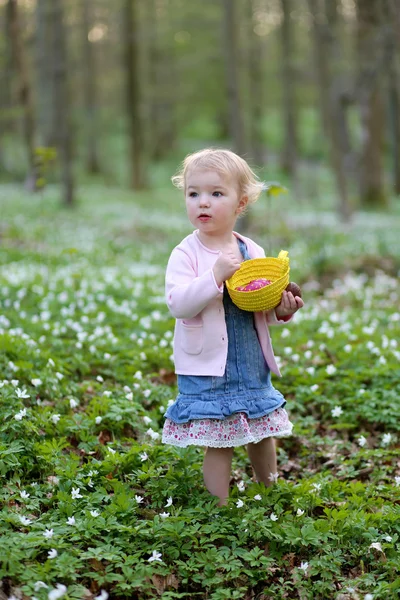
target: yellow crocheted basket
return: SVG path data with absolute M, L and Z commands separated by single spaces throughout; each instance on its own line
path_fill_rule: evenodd
M 226 281 L 227 290 L 232 300 L 240 309 L 252 312 L 269 310 L 279 305 L 283 292 L 289 283 L 289 273 L 290 269 L 289 264 L 288 252 L 282 250 L 277 257 L 256 258 L 244 261 L 239 268 L 230 279 Z M 246 285 L 257 278 L 265 278 L 270 280 L 271 284 L 259 289 L 251 291 L 237 291 L 237 287 Z

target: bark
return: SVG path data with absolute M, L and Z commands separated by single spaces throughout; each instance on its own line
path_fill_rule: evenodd
M 254 15 L 256 7 L 256 0 L 248 0 L 248 4 L 249 48 L 248 62 L 249 64 L 249 103 L 250 125 L 250 145 L 252 158 L 256 164 L 260 166 L 264 164 L 265 159 L 262 135 L 263 101 L 263 73 L 262 68 L 263 46 L 259 36 L 253 31 L 256 24 Z
M 12 92 L 13 72 L 12 49 L 11 35 L 9 19 L 9 12 L 6 7 L 4 10 L 4 22 L 1 22 L 1 26 L 5 28 L 2 32 L 4 36 L 4 51 L 2 57 L 2 69 L 0 69 L 0 108 L 3 117 L 0 122 L 2 131 L 11 131 L 13 127 L 13 123 L 11 119 L 6 119 L 4 113 L 10 111 L 12 107 Z
M 227 98 L 229 118 L 229 131 L 235 153 L 242 156 L 246 153 L 243 114 L 241 108 L 240 87 L 238 65 L 238 54 L 239 50 L 238 45 L 237 16 L 237 0 L 223 0 L 224 12 L 224 49 L 226 82 Z
M 26 148 L 28 165 L 29 171 L 27 177 L 26 184 L 28 188 L 33 191 L 37 189 L 37 171 L 35 166 L 34 113 L 31 88 L 29 80 L 20 28 L 17 0 L 8 0 L 7 7 L 7 18 L 10 28 L 10 36 L 14 66 L 16 72 L 18 89 L 17 93 L 18 103 L 23 107 L 23 131 Z
M 54 30 L 52 26 L 51 0 L 38 0 L 36 11 L 36 33 L 35 37 L 36 55 L 37 85 L 36 96 L 37 94 L 37 119 L 38 141 L 41 146 L 52 147 L 56 145 L 57 135 L 57 126 L 55 114 L 55 100 L 54 79 L 52 76 L 52 50 L 54 43 Z
M 92 18 L 92 0 L 82 0 L 83 34 L 83 54 L 84 58 L 83 65 L 83 84 L 86 124 L 86 155 L 85 160 L 87 172 L 95 174 L 100 172 L 97 142 L 97 123 L 96 88 L 97 68 L 93 48 L 93 43 L 91 43 L 88 36 L 91 28 Z
M 138 46 L 137 0 L 125 0 L 124 25 L 125 65 L 125 69 L 127 80 L 127 109 L 130 147 L 131 181 L 131 187 L 137 190 L 146 188 L 145 164 L 145 160 L 143 144 L 142 120 L 140 112 L 139 82 Z
M 74 206 L 74 185 L 72 169 L 72 146 L 71 131 L 69 113 L 70 107 L 69 100 L 67 74 L 67 57 L 66 36 L 63 21 L 63 0 L 52 0 L 52 5 L 51 16 L 54 32 L 52 57 L 53 56 L 52 72 L 53 72 L 55 96 L 55 115 L 57 123 L 57 148 L 61 170 L 63 199 L 64 204 L 69 207 Z
M 152 64 L 152 111 L 155 127 L 155 135 L 153 141 L 153 158 L 160 161 L 176 146 L 178 137 L 175 104 L 176 91 L 180 85 L 177 79 L 175 62 L 172 48 L 174 32 L 170 20 L 170 13 L 168 0 L 157 0 L 153 29 Z
M 389 47 L 388 75 L 389 127 L 391 145 L 392 173 L 393 188 L 396 195 L 400 195 L 400 7 L 395 4 L 394 0 L 389 0 L 387 6 L 387 11 L 385 15 L 388 25 Z
M 383 133 L 384 129 L 383 104 L 381 88 L 382 80 L 382 73 L 379 65 L 381 61 L 380 57 L 387 52 L 387 40 L 383 34 L 381 6 L 380 0 L 357 0 L 357 40 L 359 81 L 357 92 L 359 102 L 362 133 L 362 144 L 359 162 L 359 178 L 360 198 L 362 206 L 369 208 L 379 208 L 387 206 L 387 197 L 384 190 L 383 161 Z
M 293 8 L 292 0 L 281 0 L 281 4 L 283 15 L 281 30 L 282 58 L 282 75 L 283 99 L 284 139 L 283 148 L 281 156 L 281 165 L 283 170 L 293 176 L 296 171 L 296 167 L 298 151 L 298 145 L 296 125 L 296 108 L 295 85 L 295 73 L 293 65 L 293 55 L 294 37 L 293 24 L 291 20 L 290 14 Z
M 309 8 L 313 18 L 313 29 L 314 51 L 317 75 L 319 83 L 321 121 L 328 140 L 330 161 L 335 178 L 339 199 L 338 212 L 343 223 L 349 220 L 351 213 L 349 198 L 347 173 L 351 156 L 349 139 L 347 127 L 345 99 L 345 91 L 340 63 L 339 41 L 335 27 L 337 23 L 337 13 L 332 13 L 332 4 L 329 13 L 321 0 L 308 0 Z

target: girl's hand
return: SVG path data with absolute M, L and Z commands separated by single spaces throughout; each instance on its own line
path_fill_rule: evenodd
M 228 252 L 220 255 L 216 261 L 213 268 L 214 275 L 216 282 L 219 287 L 221 286 L 223 282 L 230 278 L 240 267 L 241 263 L 232 252 Z
M 278 318 L 292 315 L 298 310 L 304 306 L 304 302 L 299 296 L 295 296 L 290 292 L 283 291 L 283 292 L 280 304 L 275 308 L 275 312 Z

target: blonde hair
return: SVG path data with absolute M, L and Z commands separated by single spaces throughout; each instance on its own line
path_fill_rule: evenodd
M 209 170 L 214 170 L 221 174 L 235 177 L 238 183 L 240 196 L 247 196 L 249 204 L 256 202 L 260 194 L 265 188 L 265 184 L 261 182 L 245 160 L 230 150 L 209 148 L 190 154 L 185 158 L 178 173 L 170 179 L 176 187 L 184 190 L 186 185 L 186 178 L 189 171 L 194 169 Z

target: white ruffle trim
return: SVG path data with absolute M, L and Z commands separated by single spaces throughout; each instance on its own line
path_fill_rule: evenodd
M 192 420 L 187 423 L 177 424 L 169 419 L 165 421 L 162 438 L 163 443 L 181 447 L 186 447 L 192 445 L 217 448 L 242 446 L 251 443 L 257 443 L 267 437 L 283 437 L 292 435 L 293 424 L 289 420 L 286 409 L 280 408 L 267 415 L 254 419 L 249 419 L 245 413 L 236 413 L 223 420 L 213 419 L 200 419 Z

